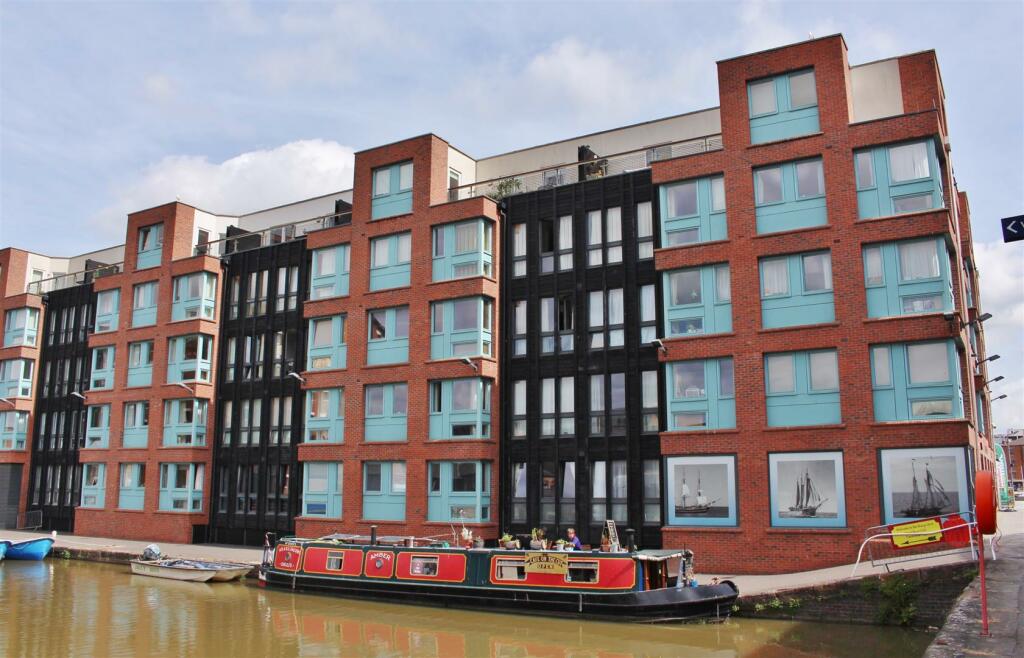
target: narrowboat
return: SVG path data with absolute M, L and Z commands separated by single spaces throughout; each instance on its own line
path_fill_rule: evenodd
M 332 535 L 318 539 L 289 538 L 267 545 L 258 578 L 263 586 L 336 594 L 340 596 L 501 612 L 568 616 L 611 620 L 659 622 L 706 618 L 727 618 L 739 591 L 731 581 L 698 586 L 690 577 L 693 553 L 687 550 L 636 550 L 628 552 L 481 549 L 452 548 L 441 545 L 414 546 L 415 541 L 378 542 L 374 537 L 368 544 L 351 535 Z M 670 574 L 669 563 L 679 559 L 678 577 Z

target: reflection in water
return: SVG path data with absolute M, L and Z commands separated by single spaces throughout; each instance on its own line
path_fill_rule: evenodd
M 589 622 L 375 603 L 259 589 L 253 581 L 212 585 L 179 582 L 130 575 L 127 567 L 51 559 L 42 563 L 0 562 L 0 656 L 31 656 L 334 656 L 472 658 L 638 658 L 642 656 L 746 657 L 920 655 L 932 637 L 926 634 L 884 628 L 743 620 L 734 620 L 724 624 L 659 626 Z

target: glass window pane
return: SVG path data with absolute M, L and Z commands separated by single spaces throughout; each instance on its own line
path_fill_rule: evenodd
M 768 389 L 770 393 L 785 393 L 795 391 L 795 383 L 794 360 L 793 356 L 788 354 L 781 354 L 779 355 L 769 355 L 766 359 L 766 364 L 768 372 Z
M 604 375 L 591 375 L 590 382 L 590 387 L 591 399 L 590 408 L 592 412 L 597 411 L 603 411 L 605 407 L 604 402 Z
M 788 259 L 784 258 L 772 259 L 762 261 L 761 266 L 762 282 L 762 296 L 766 297 L 789 294 L 788 265 Z
M 672 272 L 669 276 L 671 305 L 676 306 L 702 303 L 701 276 L 700 269 L 695 269 Z
M 637 205 L 636 209 L 637 217 L 637 235 L 641 238 L 653 236 L 653 219 L 652 206 L 651 202 L 644 202 Z
M 601 211 L 590 211 L 587 216 L 588 224 L 588 245 L 596 245 L 602 243 L 602 215 Z
M 933 197 L 931 192 L 918 194 L 893 198 L 893 208 L 894 214 L 899 214 L 930 210 L 933 206 Z
M 477 299 L 462 299 L 452 303 L 454 319 L 453 326 L 454 331 L 466 330 L 478 328 L 478 311 L 479 305 Z
M 755 116 L 773 113 L 777 111 L 774 79 L 770 79 L 749 84 L 750 106 L 750 110 L 751 116 Z
M 383 267 L 390 265 L 390 238 L 379 238 L 372 240 L 371 267 Z
M 411 189 L 413 184 L 413 163 L 409 162 L 401 165 L 399 169 L 399 189 L 402 191 Z
M 734 380 L 734 363 L 732 358 L 724 358 L 718 360 L 719 372 L 719 395 L 723 397 L 730 397 L 735 395 Z
M 837 359 L 837 351 L 827 351 L 823 352 L 814 352 L 809 354 L 810 374 L 810 390 L 837 390 L 839 386 Z
M 796 163 L 797 191 L 798 198 L 805 198 L 823 195 L 824 191 L 823 168 L 821 159 L 812 161 Z
M 592 467 L 592 498 L 598 499 L 602 499 L 606 498 L 607 487 L 606 468 L 606 461 L 594 461 Z
M 812 70 L 793 74 L 789 76 L 791 109 L 813 106 L 817 104 L 814 71 Z
M 383 386 L 378 385 L 366 386 L 366 391 L 365 414 L 377 416 L 383 415 L 384 405 L 384 391 Z
M 408 307 L 399 307 L 394 309 L 395 325 L 394 338 L 408 338 Z
M 950 373 L 946 343 L 942 342 L 913 344 L 907 346 L 910 383 L 914 384 L 944 382 L 950 381 Z
M 865 285 L 881 285 L 884 281 L 883 265 L 881 248 L 876 246 L 864 247 Z
M 697 181 L 690 181 L 683 183 L 674 185 L 667 188 L 668 208 L 668 214 L 669 218 L 691 216 L 697 214 L 698 210 L 697 191 Z
M 611 410 L 621 410 L 625 409 L 626 402 L 625 379 L 624 373 L 614 373 L 610 375 Z
M 875 386 L 887 386 L 891 385 L 891 371 L 890 348 L 886 347 L 874 347 L 872 350 L 872 359 L 874 379 Z
M 892 182 L 896 183 L 930 177 L 927 146 L 925 141 L 916 143 L 890 147 L 889 152 Z
M 391 487 L 391 491 L 394 493 L 404 493 L 406 490 L 406 464 L 403 462 L 392 462 Z
M 403 383 L 404 384 L 396 384 L 392 385 L 392 415 L 405 415 L 407 412 L 407 385 Z
M 622 237 L 621 232 L 621 208 L 616 207 L 606 209 L 606 241 L 610 243 L 621 241 Z
M 939 277 L 939 259 L 936 239 L 927 240 L 905 243 L 900 243 L 898 247 L 901 275 L 902 280 L 907 281 Z
M 873 155 L 869 150 L 862 152 L 858 152 L 855 156 L 855 161 L 857 184 L 859 189 L 871 188 L 875 186 L 875 179 L 873 161 Z
M 518 416 L 519 415 L 526 415 L 526 380 L 519 380 L 514 383 L 514 395 L 513 414 Z
M 651 285 L 645 285 L 641 287 L 640 304 L 640 318 L 642 322 L 652 322 L 656 320 L 656 310 L 655 287 L 652 283 Z
M 646 409 L 658 408 L 658 375 L 657 371 L 644 371 L 642 374 L 642 407 Z
M 716 298 L 718 302 L 726 302 L 731 301 L 731 292 L 730 269 L 728 265 L 720 265 L 715 268 L 716 286 Z
M 806 255 L 803 257 L 804 291 L 808 292 L 828 290 L 832 290 L 832 278 L 830 254 L 828 253 Z
M 624 323 L 623 290 L 622 288 L 608 290 L 608 325 L 618 325 Z
M 712 212 L 719 212 L 726 210 L 726 204 L 724 184 L 724 177 L 719 176 L 711 178 L 711 208 Z
M 559 222 L 558 236 L 559 250 L 569 250 L 573 248 L 572 229 L 572 215 L 560 217 Z
M 408 263 L 411 258 L 411 233 L 404 233 L 397 236 L 398 248 L 398 254 L 397 263 Z M 473 228 L 475 232 L 475 226 Z
M 674 394 L 674 399 L 697 398 L 702 398 L 706 396 L 705 379 L 705 361 L 696 361 L 678 362 L 672 365 Z
M 774 203 L 783 201 L 782 178 L 782 169 L 779 167 L 771 167 L 773 168 L 760 169 L 755 172 L 757 199 L 757 203 L 761 204 Z
M 589 293 L 589 327 L 600 327 L 604 325 L 604 296 L 603 291 L 593 291 Z
M 389 168 L 384 168 L 374 171 L 374 187 L 373 192 L 374 196 L 386 195 L 390 193 L 390 184 L 391 172 Z

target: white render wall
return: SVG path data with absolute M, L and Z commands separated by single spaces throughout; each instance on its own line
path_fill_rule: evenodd
M 330 194 L 239 216 L 237 224 L 241 228 L 248 231 L 257 231 L 276 226 L 300 221 L 316 217 L 333 214 L 335 209 L 335 201 L 339 199 L 351 203 L 352 195 L 351 189 Z

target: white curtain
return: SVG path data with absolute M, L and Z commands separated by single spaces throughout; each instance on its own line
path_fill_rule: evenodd
M 560 381 L 560 409 L 563 414 L 574 412 L 574 377 L 570 376 L 568 377 L 562 377 Z
M 542 414 L 555 414 L 555 382 L 554 378 L 546 378 L 542 380 Z
M 588 214 L 588 245 L 594 245 L 601 244 L 602 238 L 601 211 L 590 211 Z
M 617 460 L 612 462 L 612 498 L 623 499 L 627 497 L 627 481 L 626 462 L 623 460 Z
M 607 498 L 606 462 L 602 461 L 594 461 L 592 471 L 592 497 L 595 499 L 603 499 Z
M 604 295 L 602 291 L 592 291 L 589 295 L 589 327 L 600 327 L 604 325 Z
M 608 291 L 608 325 L 615 325 L 623 324 L 624 320 L 623 293 L 623 289 L 613 289 Z
M 731 291 L 730 270 L 728 265 L 722 265 L 715 268 L 716 282 L 716 293 L 717 301 L 722 302 L 731 301 Z
M 893 182 L 899 182 L 924 178 L 930 176 L 926 141 L 912 144 L 908 144 L 889 148 L 891 175 Z
M 899 249 L 901 272 L 903 280 L 912 280 L 928 278 L 933 278 L 939 276 L 939 266 L 937 249 L 935 240 L 930 240 L 900 244 Z
M 607 242 L 612 243 L 621 241 L 621 210 L 618 206 L 613 208 L 608 208 L 606 212 L 607 236 Z
M 788 279 L 788 259 L 775 259 L 773 260 L 767 260 L 762 263 L 762 296 L 768 297 L 768 296 L 788 294 L 789 290 Z
M 526 228 L 525 224 L 517 224 L 513 227 L 514 257 L 521 257 L 526 255 Z
M 768 384 L 769 392 L 791 392 L 795 390 L 794 367 L 793 355 L 773 355 L 768 357 L 767 361 L 768 371 Z
M 640 238 L 653 236 L 653 219 L 651 202 L 644 202 L 637 205 L 637 233 Z
M 592 375 L 590 382 L 590 408 L 592 412 L 599 412 L 604 410 L 604 375 Z
M 564 467 L 561 498 L 564 499 L 575 499 L 575 462 L 565 462 Z
M 571 215 L 560 217 L 559 222 L 558 237 L 560 250 L 571 250 L 573 246 L 572 230 L 573 222 L 572 224 L 573 217 Z
M 513 498 L 525 498 L 527 494 L 527 469 L 525 463 L 516 463 L 514 469 L 514 489 Z

